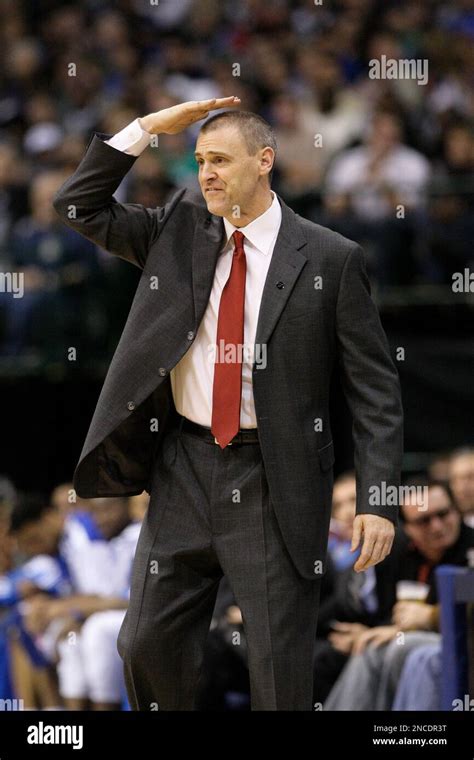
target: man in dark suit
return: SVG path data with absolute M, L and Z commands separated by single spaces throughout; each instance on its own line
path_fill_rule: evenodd
M 372 498 L 370 488 L 398 487 L 402 448 L 402 413 L 398 378 L 370 291 L 360 245 L 298 216 L 271 190 L 270 179 L 277 148 L 271 127 L 257 115 L 233 109 L 239 99 L 227 98 L 182 104 L 142 117 L 111 138 L 94 135 L 78 168 L 58 192 L 54 206 L 65 222 L 100 246 L 140 267 L 142 274 L 123 334 L 109 369 L 74 476 L 75 491 L 83 497 L 131 495 L 146 489 L 151 497 L 135 557 L 130 605 L 117 643 L 125 668 L 129 698 L 133 709 L 192 710 L 219 579 L 226 574 L 241 612 L 247 644 L 253 710 L 311 710 L 313 651 L 321 580 L 325 567 L 332 492 L 334 454 L 328 407 L 331 373 L 339 361 L 352 414 L 357 480 L 357 509 L 352 546 L 363 545 L 355 567 L 358 572 L 381 561 L 391 551 L 397 507 Z M 118 203 L 113 194 L 141 151 L 161 133 L 173 134 L 225 107 L 202 125 L 195 147 L 202 198 L 180 189 L 163 208 Z

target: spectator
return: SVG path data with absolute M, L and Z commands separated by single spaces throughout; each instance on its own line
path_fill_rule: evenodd
M 430 170 L 429 161 L 420 153 L 402 143 L 402 122 L 397 113 L 385 109 L 377 111 L 374 115 L 365 145 L 344 152 L 335 158 L 328 170 L 325 183 L 324 196 L 325 213 L 321 221 L 348 236 L 367 243 L 368 250 L 372 252 L 372 267 L 381 285 L 396 284 L 412 279 L 418 269 L 412 253 L 417 233 L 417 214 L 423 207 Z
M 428 466 L 428 476 L 430 480 L 449 482 L 449 470 L 451 455 L 451 451 L 446 451 L 439 453 L 433 457 Z
M 271 114 L 271 119 L 274 125 L 275 133 L 279 150 L 276 165 L 276 170 L 279 176 L 279 191 L 286 197 L 292 198 L 298 202 L 299 197 L 309 193 L 313 193 L 320 190 L 324 167 L 324 152 L 316 143 L 314 125 L 309 125 L 302 119 L 300 102 L 293 94 L 282 93 L 273 99 Z
M 99 271 L 95 246 L 79 238 L 58 222 L 51 204 L 52 198 L 64 178 L 61 172 L 49 171 L 40 174 L 34 179 L 31 189 L 32 215 L 17 223 L 13 230 L 9 245 L 9 255 L 14 269 L 24 275 L 24 295 L 20 298 L 11 298 L 5 301 L 6 319 L 6 333 L 4 353 L 11 355 L 18 355 L 27 348 L 38 347 L 38 337 L 51 340 L 54 335 L 58 342 L 55 349 L 65 356 L 68 345 L 65 341 L 66 336 L 78 348 L 80 332 L 79 325 L 84 322 L 85 284 L 89 286 Z M 56 318 L 61 313 L 61 319 Z
M 401 508 L 403 531 L 389 557 L 376 569 L 377 577 L 378 615 L 387 617 L 385 623 L 363 630 L 359 627 L 353 632 L 348 626 L 347 635 L 351 637 L 351 657 L 325 702 L 325 710 L 385 710 L 391 707 L 399 678 L 406 656 L 414 647 L 439 642 L 438 629 L 439 612 L 434 574 L 435 568 L 443 564 L 467 565 L 467 549 L 474 547 L 474 530 L 464 524 L 449 487 L 446 483 L 430 482 L 428 486 L 428 502 L 422 506 L 410 496 Z M 427 585 L 425 601 L 401 599 L 397 600 L 397 583 L 402 580 Z M 424 484 L 420 479 L 417 486 Z
M 13 143 L 5 141 L 0 143 L 0 254 L 6 256 L 1 270 L 7 267 L 7 243 L 12 227 L 19 218 L 27 212 L 28 204 L 28 197 L 26 184 L 27 180 L 27 174 L 25 162 L 21 158 Z M 0 266 L 2 259 L 0 257 Z
M 448 123 L 444 131 L 441 158 L 434 165 L 433 175 L 428 187 L 429 199 L 428 217 L 422 229 L 425 261 L 425 277 L 438 282 L 451 283 L 453 271 L 458 271 L 469 265 L 472 259 L 471 243 L 474 232 L 474 215 L 472 211 L 474 196 L 474 133 L 472 123 L 462 119 L 457 115 L 453 115 L 453 121 Z
M 356 506 L 356 481 L 354 472 L 348 472 L 338 477 L 335 482 L 333 490 L 332 511 L 328 548 L 337 571 L 342 571 L 353 565 L 358 555 L 351 552 L 352 532 Z
M 362 146 L 342 153 L 333 162 L 326 177 L 325 198 L 327 207 L 338 212 L 342 209 L 349 209 L 359 220 L 372 221 L 394 217 L 397 205 L 401 204 L 407 209 L 418 208 L 424 201 L 424 194 L 430 171 L 429 163 L 421 154 L 402 143 L 402 124 L 400 119 L 395 113 L 387 111 L 378 111 L 374 116 L 366 143 Z
M 69 709 L 82 709 L 90 702 L 94 709 L 112 709 L 120 704 L 124 687 L 121 662 L 115 644 L 128 602 L 130 572 L 140 526 L 130 522 L 127 499 L 90 499 L 88 513 L 72 512 L 66 517 L 56 508 L 50 507 L 47 502 L 20 503 L 12 513 L 11 530 L 23 554 L 28 557 L 46 556 L 59 558 L 60 565 L 66 569 L 72 592 L 55 599 L 42 595 L 33 597 L 22 609 L 24 628 L 42 650 L 44 656 L 53 660 L 58 655 L 59 691 Z
M 458 505 L 465 523 L 474 529 L 474 448 L 463 448 L 455 451 L 452 455 L 449 464 L 449 483 Z
M 53 490 L 50 497 L 50 502 L 52 507 L 55 508 L 65 517 L 70 513 L 76 510 L 87 511 L 88 509 L 88 504 L 87 500 L 82 499 L 76 495 L 72 482 L 68 482 L 57 485 Z
M 314 135 L 321 134 L 325 164 L 334 156 L 362 137 L 366 121 L 366 113 L 363 99 L 350 88 L 345 86 L 342 68 L 336 56 L 328 50 L 324 51 L 317 45 L 307 45 L 297 55 L 297 70 L 301 77 L 304 89 L 301 101 L 301 126 Z

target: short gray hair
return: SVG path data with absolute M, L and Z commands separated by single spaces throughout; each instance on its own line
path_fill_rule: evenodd
M 275 134 L 273 129 L 267 121 L 257 114 L 248 111 L 232 110 L 228 110 L 216 114 L 211 117 L 201 126 L 200 133 L 204 133 L 215 129 L 224 124 L 234 125 L 240 132 L 244 139 L 249 155 L 255 155 L 258 150 L 267 147 L 271 147 L 276 155 L 277 149 L 277 144 Z M 273 173 L 273 168 L 268 176 L 270 181 Z

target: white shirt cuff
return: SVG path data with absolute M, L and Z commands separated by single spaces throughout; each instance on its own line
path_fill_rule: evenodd
M 105 142 L 112 147 L 118 150 L 133 156 L 139 156 L 145 149 L 150 144 L 151 134 L 143 129 L 138 118 L 137 118 L 122 130 L 117 133 L 111 138 Z

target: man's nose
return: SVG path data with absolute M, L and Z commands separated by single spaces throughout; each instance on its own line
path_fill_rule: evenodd
M 212 178 L 212 179 L 216 177 L 216 173 L 215 169 L 212 168 L 212 166 L 208 166 L 204 165 L 202 169 L 201 177 L 204 182 Z

